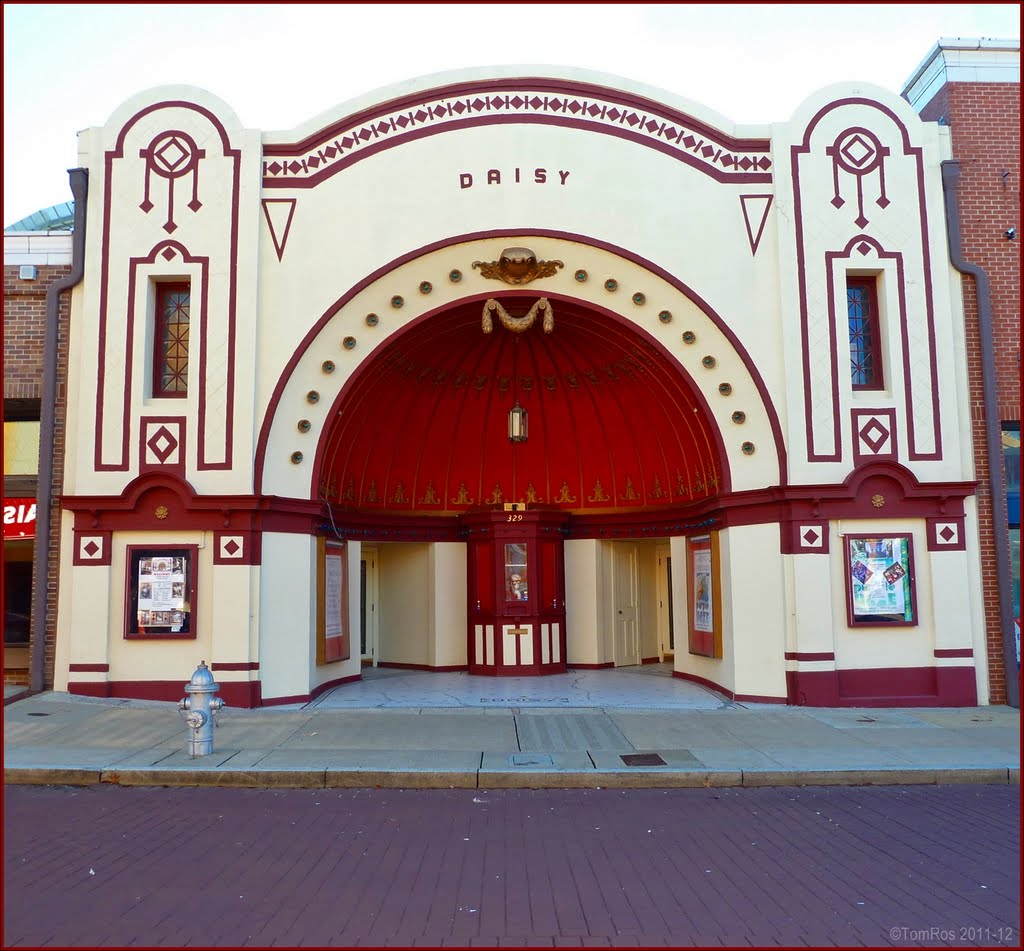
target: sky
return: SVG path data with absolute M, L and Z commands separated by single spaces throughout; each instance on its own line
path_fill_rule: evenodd
M 562 4 L 275 4 L 42 4 L 4 2 L 4 225 L 8 225 L 36 211 L 71 199 L 67 170 L 78 165 L 76 131 L 103 124 L 123 101 L 150 87 L 173 84 L 200 86 L 224 100 L 248 129 L 287 130 L 347 101 L 398 82 L 450 70 L 491 65 L 575 66 L 638 81 L 703 105 L 739 124 L 785 121 L 805 98 L 824 86 L 843 81 L 868 82 L 898 93 L 940 37 L 1020 38 L 1021 4 Z

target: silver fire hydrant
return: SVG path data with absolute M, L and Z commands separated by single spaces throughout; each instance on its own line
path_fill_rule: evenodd
M 189 695 L 179 701 L 179 713 L 190 731 L 186 743 L 186 750 L 193 758 L 213 753 L 213 731 L 215 715 L 219 713 L 225 705 L 224 701 L 214 695 L 219 688 L 205 662 L 201 661 L 184 690 Z

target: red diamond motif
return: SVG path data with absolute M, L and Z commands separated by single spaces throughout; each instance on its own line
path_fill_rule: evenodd
M 146 444 L 158 461 L 163 465 L 167 460 L 175 451 L 179 444 L 177 438 L 166 426 L 162 426 L 151 435 Z
M 594 104 L 587 108 L 587 112 L 593 117 L 600 115 L 601 109 L 598 105 Z
M 168 261 L 172 260 L 175 256 L 175 252 L 172 248 L 167 248 L 162 252 L 162 256 Z
M 176 137 L 172 137 L 167 143 L 156 152 L 154 158 L 159 159 L 160 163 L 169 171 L 173 171 L 185 161 L 189 157 L 189 152 L 188 148 L 180 143 Z
M 540 109 L 543 105 L 543 101 L 540 97 L 534 96 L 529 102 L 530 106 L 535 109 Z
M 280 173 L 283 167 L 276 161 L 268 166 L 268 170 L 271 174 L 276 175 Z
M 867 255 L 871 249 L 869 245 L 865 242 L 861 242 L 857 247 L 857 250 L 863 255 Z
M 517 109 L 521 108 L 525 104 L 525 100 L 517 96 L 512 99 L 510 104 Z
M 287 166 L 289 171 L 293 174 L 298 173 L 302 168 L 301 164 L 297 161 L 293 161 Z
M 337 155 L 337 150 L 332 146 L 327 146 L 324 150 L 325 155 L 328 159 L 332 159 Z
M 607 117 L 613 121 L 618 120 L 621 114 L 617 109 L 613 108 L 607 112 Z
M 859 135 L 854 135 L 843 147 L 840 151 L 843 156 L 855 167 L 860 168 L 872 159 L 875 154 L 875 149 Z
M 487 106 L 487 102 L 479 97 L 469 104 L 474 110 L 479 111 Z M 425 114 L 418 113 L 416 118 L 420 118 L 421 114 L 425 119 Z
M 947 543 L 951 542 L 956 538 L 956 533 L 953 528 L 947 525 L 937 534 Z
M 670 126 L 663 133 L 666 138 L 674 138 L 678 134 L 674 126 Z
M 710 157 L 714 153 L 714 148 L 709 145 L 704 147 L 701 151 L 702 155 L 706 158 Z
M 357 139 L 361 139 L 365 141 L 369 140 L 373 134 L 372 129 L 364 127 L 357 135 Z
M 223 551 L 227 553 L 230 556 L 234 556 L 241 551 L 241 547 L 234 539 L 230 539 L 223 547 Z
M 569 111 L 573 113 L 574 115 L 584 107 L 577 101 L 573 100 L 568 106 Z
M 382 134 L 386 134 L 391 131 L 391 127 L 389 123 L 382 121 L 377 127 L 378 133 Z
M 563 103 L 560 99 L 554 98 L 549 101 L 550 108 L 557 110 L 562 108 Z
M 341 141 L 340 145 L 344 149 L 349 149 L 355 144 L 355 140 L 349 136 L 345 136 Z
M 87 544 L 83 546 L 82 551 L 91 558 L 101 551 L 101 547 L 94 541 L 90 540 Z
M 314 169 L 317 168 L 320 163 L 320 161 L 316 156 L 312 156 L 307 160 L 307 164 Z
M 877 454 L 888 440 L 890 435 L 888 431 L 876 418 L 872 418 L 867 424 L 860 429 L 859 434 L 862 441 L 867 445 L 871 452 Z
M 809 529 L 802 537 L 805 542 L 809 545 L 815 545 L 821 536 L 815 529 Z

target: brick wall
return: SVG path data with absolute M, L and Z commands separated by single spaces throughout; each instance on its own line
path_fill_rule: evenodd
M 70 265 L 55 266 L 39 266 L 37 280 L 27 281 L 19 279 L 19 266 L 4 266 L 4 399 L 22 398 L 37 399 L 41 397 L 45 334 L 46 291 L 50 284 L 70 273 Z
M 947 83 L 921 112 L 921 118 L 930 121 L 944 120 L 951 128 L 953 158 L 960 162 L 959 202 L 964 258 L 984 269 L 990 279 L 998 411 L 1001 422 L 1020 421 L 1020 269 L 1020 239 L 1009 241 L 1004 233 L 1008 227 L 1020 228 L 1020 86 L 1016 83 Z M 993 526 L 987 453 L 976 288 L 973 279 L 965 278 L 963 283 L 969 384 L 978 494 L 983 589 L 992 703 L 1006 702 L 1006 679 L 999 614 L 998 579 L 995 564 L 995 531 L 1007 532 L 1006 526 Z
M 19 279 L 19 266 L 4 266 L 4 399 L 42 399 L 42 391 L 46 316 L 46 290 L 52 283 L 70 273 L 70 265 L 39 266 L 37 280 L 29 282 Z M 45 655 L 45 684 L 52 687 L 53 682 L 60 543 L 60 501 L 62 493 L 67 399 L 67 362 L 70 304 L 70 290 L 62 294 L 59 312 L 57 393 L 53 452 L 53 470 L 49 569 L 47 581 L 47 609 Z M 27 683 L 27 673 L 5 669 L 5 683 Z

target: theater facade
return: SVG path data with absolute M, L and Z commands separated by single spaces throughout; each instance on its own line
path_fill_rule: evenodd
M 229 704 L 297 703 L 360 677 L 365 663 L 504 676 L 670 661 L 675 674 L 741 700 L 827 706 L 963 705 L 989 702 L 960 277 L 950 264 L 940 163 L 949 157 L 948 128 L 922 121 L 905 101 L 877 87 L 830 87 L 809 97 L 790 120 L 742 128 L 692 102 L 618 78 L 581 72 L 503 68 L 430 77 L 364 97 L 282 133 L 245 129 L 228 105 L 201 89 L 171 86 L 140 94 L 78 140 L 88 178 L 79 279 L 72 296 L 54 688 L 85 695 L 177 699 L 199 660 L 207 660 Z

